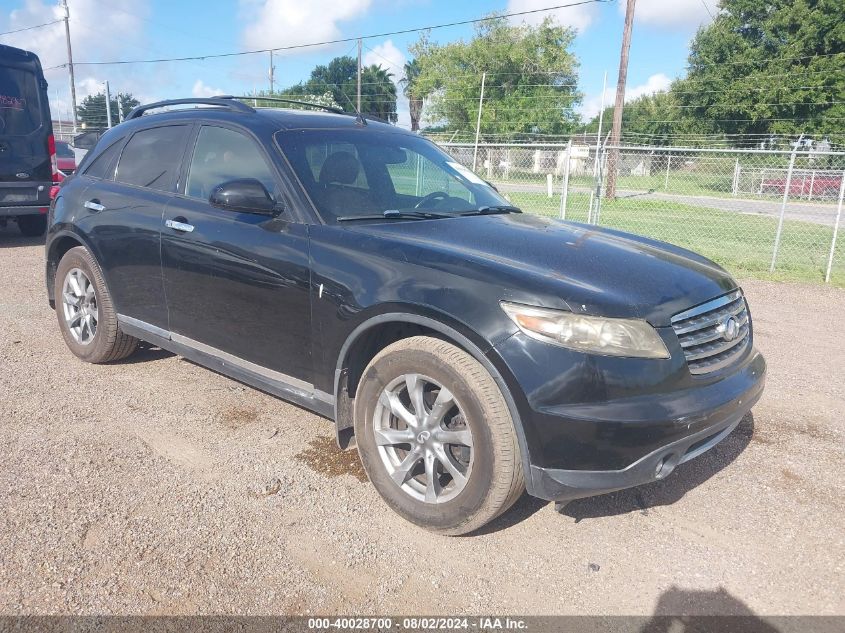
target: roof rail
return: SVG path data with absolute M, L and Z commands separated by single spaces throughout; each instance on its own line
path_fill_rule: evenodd
M 255 96 L 248 96 L 224 97 L 229 99 L 252 100 L 256 101 L 259 100 L 281 103 L 305 106 L 314 108 L 338 114 L 351 114 L 341 109 L 331 106 L 330 106 L 308 102 L 276 97 L 270 97 L 257 95 Z
M 229 95 L 222 95 L 208 98 L 189 98 L 166 100 L 143 105 L 136 107 L 127 115 L 126 120 L 129 120 L 141 117 L 147 111 L 153 109 L 175 105 L 207 105 L 219 107 L 234 111 L 253 113 L 256 111 L 246 104 Z

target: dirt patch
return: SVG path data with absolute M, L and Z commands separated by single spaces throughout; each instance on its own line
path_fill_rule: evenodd
M 296 455 L 296 459 L 303 461 L 313 470 L 329 477 L 336 477 L 346 474 L 351 475 L 362 482 L 369 481 L 355 449 L 342 450 L 338 447 L 334 438 L 326 436 L 319 436 L 309 441 L 310 448 L 304 450 Z
M 219 422 L 224 426 L 228 428 L 235 429 L 255 422 L 258 418 L 258 413 L 255 409 L 247 408 L 230 408 L 223 411 L 219 414 Z

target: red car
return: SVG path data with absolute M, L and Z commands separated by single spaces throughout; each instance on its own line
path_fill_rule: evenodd
M 76 163 L 74 151 L 67 142 L 57 140 L 55 143 L 58 169 L 66 175 L 74 173 L 76 169 Z
M 813 197 L 836 198 L 839 193 L 843 176 L 826 173 L 820 174 L 809 174 L 793 175 L 789 187 L 789 194 L 801 197 Z M 766 179 L 761 182 L 761 193 L 774 193 L 782 195 L 786 189 L 787 178 Z

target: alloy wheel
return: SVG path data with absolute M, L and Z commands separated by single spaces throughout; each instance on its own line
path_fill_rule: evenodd
M 90 344 L 96 334 L 98 319 L 99 315 L 95 290 L 93 285 L 85 273 L 80 268 L 73 268 L 67 273 L 63 285 L 62 298 L 64 318 L 69 331 L 75 342 L 84 345 Z
M 381 394 L 373 416 L 373 432 L 381 461 L 393 481 L 407 494 L 420 501 L 434 504 L 446 502 L 458 495 L 465 488 L 471 473 L 473 458 L 473 437 L 460 406 L 451 392 L 437 381 L 419 374 L 405 374 L 391 381 Z

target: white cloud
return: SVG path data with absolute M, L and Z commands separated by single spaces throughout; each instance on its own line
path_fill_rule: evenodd
M 671 78 L 663 73 L 659 73 L 649 76 L 645 83 L 635 86 L 627 85 L 624 101 L 629 102 L 639 97 L 667 90 L 672 82 Z M 584 101 L 580 109 L 582 116 L 587 119 L 591 119 L 600 113 L 603 95 L 599 94 L 588 96 Z M 616 89 L 615 85 L 608 85 L 604 94 L 604 107 L 612 106 L 615 101 Z
M 74 0 L 70 7 L 70 27 L 75 61 L 105 60 L 126 55 L 128 46 L 140 46 L 144 40 L 144 21 L 149 12 L 149 0 L 111 0 L 106 6 L 94 0 Z M 50 26 L 4 36 L 4 43 L 36 52 L 45 68 L 67 63 L 65 33 L 62 22 Z M 12 30 L 63 18 L 62 10 L 54 3 L 41 0 L 26 0 L 21 8 L 0 13 L 0 26 L 4 30 Z
M 375 65 L 380 66 L 393 74 L 394 81 L 397 82 L 402 78 L 404 71 L 404 65 L 407 60 L 406 55 L 395 46 L 391 39 L 373 47 L 365 48 L 362 61 L 364 66 Z
M 150 0 L 109 0 L 108 4 L 96 0 L 73 0 L 70 4 L 70 28 L 75 62 L 77 102 L 81 102 L 84 96 L 104 91 L 103 81 L 109 80 L 112 93 L 129 92 L 141 101 L 155 100 L 168 77 L 167 65 L 147 66 L 91 66 L 78 63 L 85 61 L 99 61 L 148 56 L 153 52 L 148 41 L 145 22 L 150 13 Z M 50 68 L 67 62 L 64 24 L 58 23 L 50 26 L 5 36 L 3 43 L 33 51 L 39 56 L 48 81 L 50 102 L 54 117 L 68 118 L 70 109 L 68 72 L 66 68 Z M 7 31 L 61 19 L 64 15 L 56 3 L 45 0 L 24 0 L 19 8 L 9 11 L 0 8 L 0 31 Z
M 524 22 L 533 25 L 539 24 L 548 16 L 554 17 L 560 24 L 571 27 L 579 31 L 584 31 L 593 23 L 598 14 L 596 6 L 592 4 L 588 5 L 581 5 L 558 9 L 553 11 L 544 11 L 511 18 L 511 22 L 518 23 Z M 535 10 L 550 6 L 548 0 L 509 0 L 506 9 L 507 13 Z
M 663 0 L 638 0 L 635 12 L 635 21 L 639 24 L 670 28 L 687 28 L 694 29 L 701 25 L 712 21 L 711 14 L 716 15 L 718 9 L 716 0 L 672 0 L 671 4 Z M 620 14 L 625 15 L 626 3 L 621 1 L 618 4 Z
M 342 36 L 338 23 L 360 17 L 370 8 L 373 0 L 345 0 L 341 3 L 334 0 L 241 0 L 241 13 L 247 24 L 241 37 L 246 48 L 266 48 L 286 46 L 336 39 Z M 313 52 L 316 47 L 309 47 L 299 52 Z
M 192 96 L 204 98 L 226 94 L 224 90 L 219 88 L 213 88 L 205 84 L 201 79 L 197 79 L 192 88 Z

